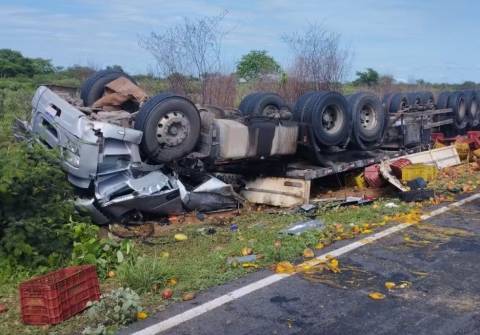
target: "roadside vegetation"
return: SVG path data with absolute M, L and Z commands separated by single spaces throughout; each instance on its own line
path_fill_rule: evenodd
M 235 279 L 262 268 L 272 268 L 279 262 L 300 260 L 306 248 L 320 250 L 339 240 L 350 239 L 373 232 L 377 228 L 397 221 L 417 219 L 419 207 L 394 201 L 395 206 L 385 206 L 390 200 L 382 199 L 364 207 L 328 205 L 322 206 L 312 216 L 325 222 L 325 229 L 308 231 L 299 236 L 280 234 L 281 229 L 308 217 L 294 211 L 257 211 L 255 207 L 243 209 L 238 216 L 195 225 L 178 225 L 158 237 L 143 239 L 122 239 L 107 233 L 76 212 L 73 205 L 74 191 L 59 168 L 57 152 L 47 150 L 33 140 L 17 142 L 12 131 L 15 118 L 28 120 L 31 108 L 30 102 L 36 88 L 42 83 L 78 87 L 95 69 L 87 66 L 55 67 L 49 60 L 28 58 L 15 51 L 4 49 L 0 51 L 0 177 L 0 303 L 9 307 L 8 311 L 0 314 L 0 334 L 75 334 L 85 329 L 85 334 L 111 334 L 120 326 L 137 319 L 142 319 L 176 301 L 191 299 L 200 291 Z M 250 92 L 261 90 L 277 92 L 292 103 L 302 94 L 313 89 L 335 89 L 347 94 L 361 90 L 368 90 L 381 94 L 393 91 L 479 88 L 479 84 L 467 82 L 460 85 L 427 83 L 421 80 L 411 84 L 397 83 L 391 76 L 380 74 L 373 69 L 358 72 L 354 82 L 345 82 L 350 54 L 341 44 L 341 36 L 329 32 L 323 27 L 311 25 L 305 31 L 283 36 L 296 61 L 285 69 L 265 50 L 253 50 L 239 59 L 235 73 L 224 73 L 219 66 L 222 16 L 181 23 L 166 31 L 153 33 L 140 43 L 158 62 L 160 73 L 133 76 L 149 95 L 168 90 L 185 95 L 199 103 L 236 107 L 241 99 Z M 50 327 L 32 327 L 21 324 L 17 288 L 19 283 L 33 276 L 71 265 L 96 264 L 105 298 L 90 310 L 59 325 Z M 459 177 L 459 191 L 471 192 L 480 181 L 458 172 L 443 178 Z M 454 193 L 454 185 L 437 182 L 438 188 L 450 196 Z M 254 254 L 256 260 L 242 264 L 228 259 Z M 175 49 L 183 56 L 173 59 L 169 57 Z M 321 53 L 315 52 L 318 45 L 326 46 Z M 192 66 L 193 57 L 202 61 Z M 177 50 L 179 41 L 183 41 L 181 50 Z M 204 50 L 195 54 L 191 50 Z M 202 44 L 206 48 L 194 48 Z

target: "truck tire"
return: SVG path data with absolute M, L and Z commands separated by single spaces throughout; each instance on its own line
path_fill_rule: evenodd
M 472 125 L 472 126 L 476 128 L 477 127 L 480 125 L 480 91 L 474 91 L 476 101 L 477 105 L 477 110 L 476 117 Z
M 478 124 L 478 102 L 476 92 L 472 90 L 466 90 L 464 91 L 463 91 L 465 98 L 467 114 L 467 121 L 469 126 L 476 127 Z
M 448 108 L 448 100 L 451 94 L 452 93 L 448 91 L 444 91 L 438 94 L 436 101 L 436 108 L 439 109 L 444 109 Z
M 434 96 L 432 92 L 426 91 L 422 91 L 424 92 L 420 92 L 422 105 L 425 106 L 430 107 L 434 106 L 435 102 Z
M 103 96 L 106 85 L 110 82 L 121 77 L 124 77 L 136 84 L 135 80 L 121 70 L 107 69 L 96 72 L 84 81 L 80 89 L 80 96 L 85 106 L 91 106 L 99 99 Z
M 243 116 L 268 116 L 272 113 L 278 112 L 283 108 L 288 108 L 288 107 L 284 99 L 277 94 L 272 92 L 259 92 L 248 96 L 244 99 L 248 99 L 245 103 L 242 112 Z
M 351 124 L 351 117 L 347 102 L 344 96 L 336 92 L 316 92 L 305 105 L 305 112 L 303 117 L 303 121 L 308 123 L 312 126 L 316 141 L 321 146 L 338 146 L 346 143 L 350 134 Z
M 418 92 L 411 92 L 407 94 L 410 105 L 410 107 L 415 108 L 419 107 L 423 105 L 422 96 L 422 94 Z
M 410 104 L 409 99 L 407 95 L 402 93 L 394 93 L 388 97 L 388 101 L 386 101 L 385 106 L 386 106 L 389 113 L 396 113 L 402 110 L 407 108 Z
M 243 98 L 238 108 L 242 114 L 243 115 L 248 115 L 248 111 L 250 110 L 252 103 L 255 99 L 258 96 L 259 92 L 255 92 L 248 95 Z
M 451 94 L 448 100 L 448 108 L 452 108 L 453 112 L 453 117 L 454 121 L 453 126 L 460 134 L 468 125 L 468 120 L 466 102 L 463 92 L 456 92 Z
M 438 94 L 438 95 L 435 101 L 436 101 L 436 109 L 444 109 L 448 108 L 448 101 L 451 94 L 451 92 L 447 91 L 443 91 Z M 451 114 L 438 114 L 433 117 L 433 120 L 436 122 L 440 121 L 445 120 L 451 117 Z
M 364 150 L 369 150 L 379 146 L 382 142 L 387 119 L 387 115 L 379 98 L 374 94 L 366 92 L 360 92 L 347 97 L 348 104 L 350 109 L 350 113 L 352 118 L 352 144 L 359 149 Z
M 303 122 L 305 113 L 306 107 L 310 101 L 318 92 L 316 91 L 311 91 L 307 92 L 301 96 L 299 98 L 296 102 L 293 109 L 293 116 L 295 121 Z
M 143 135 L 140 147 L 141 150 L 148 160 L 154 163 L 163 163 L 173 161 L 183 157 L 192 151 L 198 142 L 200 135 L 200 128 L 201 124 L 199 112 L 193 103 L 186 98 L 169 93 L 162 93 L 151 98 L 141 107 L 135 120 L 135 129 L 143 131 Z
M 389 105 L 392 97 L 394 93 L 388 93 L 384 95 L 382 99 L 382 105 L 384 109 L 388 114 L 389 110 Z

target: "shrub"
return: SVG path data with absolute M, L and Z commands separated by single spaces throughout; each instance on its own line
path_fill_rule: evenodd
M 151 257 L 143 256 L 144 257 L 139 257 L 134 261 L 129 261 L 120 265 L 117 272 L 119 278 L 123 285 L 127 286 L 141 293 L 154 290 L 159 286 L 164 286 L 168 279 L 172 278 L 173 272 L 164 259 L 155 256 Z
M 133 246 L 132 242 L 128 240 L 124 240 L 120 242 L 110 239 L 99 239 L 98 236 L 99 227 L 88 223 L 76 223 L 71 226 L 73 233 L 73 243 L 72 264 L 95 264 L 97 267 L 97 271 L 100 277 L 106 277 L 108 271 L 117 267 L 117 265 L 125 262 L 131 259 Z
M 45 149 L 39 145 L 31 145 L 24 143 L 13 143 L 7 146 L 0 146 L 0 204 L 0 257 L 7 259 L 12 262 L 32 266 L 57 264 L 59 260 L 69 257 L 72 247 L 72 232 L 68 223 L 80 222 L 84 219 L 75 214 L 73 204 L 70 200 L 72 196 L 72 190 L 66 179 L 64 174 L 58 167 L 55 152 Z
M 116 334 L 119 325 L 125 325 L 136 320 L 136 314 L 141 310 L 140 303 L 140 299 L 137 293 L 128 288 L 119 288 L 105 295 L 102 295 L 100 300 L 89 304 L 91 306 L 87 312 L 88 317 L 91 325 L 84 329 L 82 334 L 87 335 L 103 335 Z

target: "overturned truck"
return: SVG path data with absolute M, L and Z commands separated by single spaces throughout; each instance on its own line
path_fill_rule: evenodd
M 97 223 L 103 224 L 113 220 L 126 222 L 141 221 L 145 215 L 163 215 L 178 214 L 187 210 L 210 211 L 235 208 L 243 201 L 237 193 L 246 179 L 262 175 L 312 179 L 358 167 L 409 151 L 429 149 L 432 129 L 440 129 L 453 135 L 478 126 L 480 115 L 477 110 L 477 92 L 471 91 L 450 93 L 444 91 L 435 99 L 431 92 L 388 94 L 382 101 L 373 94 L 364 92 L 345 97 L 337 92 L 309 92 L 300 97 L 294 106 L 289 106 L 278 94 L 266 92 L 253 93 L 243 98 L 237 110 L 196 105 L 187 98 L 166 92 L 149 97 L 136 85 L 135 80 L 123 72 L 115 70 L 103 70 L 94 74 L 83 83 L 78 97 L 73 90 L 52 86 L 42 86 L 38 88 L 32 102 L 32 118 L 27 127 L 42 144 L 60 150 L 64 169 L 70 182 L 82 192 L 76 207 L 90 214 Z

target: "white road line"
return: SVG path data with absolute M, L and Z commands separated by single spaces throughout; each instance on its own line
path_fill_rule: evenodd
M 293 275 L 294 274 L 274 274 L 267 277 L 230 292 L 224 295 L 207 302 L 174 316 L 136 332 L 132 335 L 155 335 L 179 325 L 185 322 L 210 311 L 227 303 L 233 301 L 258 290 L 280 281 Z M 402 230 L 415 223 L 402 223 L 384 230 L 342 247 L 316 257 L 317 260 L 325 260 L 327 255 L 337 257 L 377 240 Z M 480 198 L 480 193 L 478 193 L 461 200 L 443 207 L 439 208 L 421 216 L 421 220 L 426 220 L 446 212 L 451 209 L 462 206 L 464 204 Z

